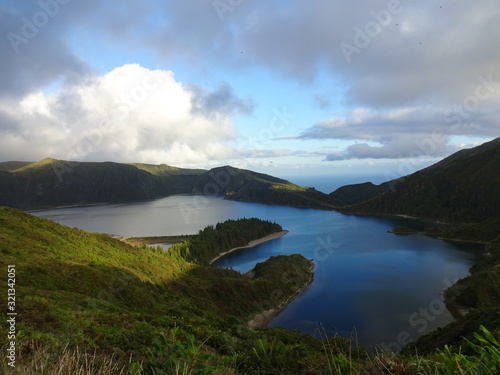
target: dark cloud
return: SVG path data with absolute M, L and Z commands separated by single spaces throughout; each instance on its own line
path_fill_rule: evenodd
M 318 122 L 299 135 L 297 139 L 333 139 L 359 142 L 344 150 L 327 155 L 328 160 L 352 158 L 391 158 L 411 155 L 430 139 L 434 139 L 428 155 L 440 155 L 450 151 L 448 141 L 452 135 L 497 136 L 500 129 L 498 102 L 500 98 L 500 29 L 497 24 L 500 17 L 500 7 L 497 0 L 466 1 L 434 0 L 409 1 L 361 0 L 357 2 L 313 0 L 261 0 L 234 2 L 224 1 L 226 8 L 217 8 L 218 2 L 201 0 L 187 2 L 183 0 L 139 3 L 131 0 L 89 1 L 64 1 L 60 0 L 24 1 L 7 0 L 0 4 L 0 110 L 36 91 L 69 87 L 92 79 L 97 73 L 78 55 L 78 45 L 72 44 L 90 30 L 97 43 L 96 48 L 105 48 L 113 43 L 125 45 L 127 53 L 149 50 L 168 61 L 187 62 L 188 70 L 211 74 L 211 70 L 241 72 L 254 68 L 267 70 L 274 74 L 309 83 L 322 78 L 331 90 L 313 98 L 317 107 L 326 110 L 331 103 L 330 98 L 344 97 L 343 105 L 359 109 L 340 117 Z M 190 112 L 212 119 L 220 114 L 224 118 L 236 113 L 252 113 L 255 103 L 238 97 L 225 82 L 213 91 L 192 84 L 186 88 L 191 96 Z M 70 123 L 76 123 L 91 112 L 81 106 L 75 92 L 70 90 L 51 104 L 60 118 Z M 13 133 L 20 124 L 12 120 L 13 114 L 5 110 L 0 116 L 0 130 Z
M 237 48 L 236 37 L 234 18 L 230 17 L 226 20 L 221 20 L 214 6 L 215 1 L 196 1 L 188 3 L 182 0 L 171 0 L 160 5 L 156 11 L 155 17 L 161 20 L 140 43 L 145 44 L 161 55 L 170 58 L 182 58 L 199 69 L 207 69 L 207 63 L 214 62 L 221 66 L 230 65 L 235 56 L 239 55 L 242 50 Z
M 16 119 L 14 119 L 8 114 L 0 110 L 0 138 L 5 136 L 8 135 L 13 135 L 17 133 L 18 131 L 18 123 Z
M 19 97 L 33 90 L 42 88 L 53 82 L 74 82 L 91 71 L 87 64 L 73 53 L 65 40 L 63 30 L 59 28 L 57 13 L 52 16 L 42 9 L 37 2 L 25 2 L 33 6 L 29 7 L 25 6 L 15 10 L 4 5 L 0 5 L 0 55 L 0 97 Z
M 270 12 L 268 7 L 262 7 L 254 2 L 253 23 L 244 23 L 239 39 L 256 60 L 273 69 L 281 71 L 300 79 L 311 78 L 321 65 L 329 69 L 333 80 L 340 80 L 349 86 L 348 97 L 352 103 L 378 107 L 388 107 L 434 101 L 445 103 L 462 99 L 475 91 L 478 76 L 492 74 L 500 81 L 500 68 L 497 63 L 500 58 L 500 28 L 495 26 L 500 15 L 500 8 L 496 0 L 484 0 L 480 2 L 436 2 L 432 0 L 395 2 L 366 0 L 356 2 L 311 0 L 288 2 L 288 8 Z M 357 52 L 350 55 L 341 49 L 342 45 L 351 45 Z M 391 3 L 400 5 L 390 8 Z
M 334 118 L 316 123 L 297 137 L 299 139 L 328 139 L 351 140 L 363 140 L 381 142 L 397 137 L 412 135 L 421 135 L 440 134 L 449 136 L 458 135 L 493 137 L 500 133 L 500 120 L 497 110 L 488 114 L 481 112 L 457 112 L 451 107 L 446 109 L 429 107 L 425 108 L 409 107 L 386 111 L 376 111 L 363 108 L 359 108 L 342 117 Z
M 77 83 L 96 72 L 78 54 L 75 50 L 79 46 L 71 45 L 70 38 L 80 33 L 86 36 L 92 29 L 92 33 L 101 30 L 101 40 L 115 40 L 128 41 L 140 24 L 145 24 L 145 20 L 152 14 L 152 9 L 145 4 L 139 4 L 130 0 L 112 0 L 105 2 L 95 0 L 81 1 L 44 0 L 40 1 L 7 1 L 0 5 L 0 76 L 0 97 L 22 96 L 36 89 L 43 89 L 47 86 L 56 83 L 60 85 Z
M 314 0 L 308 1 L 292 0 L 285 3 L 275 0 L 257 0 L 250 2 L 225 2 L 226 8 L 218 9 L 215 2 L 202 0 L 190 2 L 174 0 L 159 4 L 152 4 L 113 0 L 105 3 L 94 0 L 83 2 L 72 1 L 65 5 L 59 5 L 59 10 L 28 44 L 19 46 L 23 55 L 12 54 L 12 47 L 7 38 L 3 38 L 0 47 L 2 62 L 1 87 L 6 91 L 23 91 L 67 76 L 83 74 L 88 68 L 67 46 L 65 36 L 70 31 L 84 33 L 85 29 L 101 30 L 103 40 L 110 39 L 136 49 L 151 48 L 161 55 L 171 58 L 181 58 L 203 69 L 207 69 L 207 63 L 216 62 L 222 67 L 237 69 L 263 65 L 273 71 L 302 80 L 313 80 L 320 69 L 327 69 L 332 83 L 341 82 L 338 91 L 348 87 L 347 99 L 351 104 L 378 107 L 390 107 L 431 101 L 448 104 L 466 97 L 475 91 L 478 76 L 491 74 L 500 81 L 499 49 L 500 29 L 496 26 L 500 11 L 497 0 L 474 2 L 444 0 L 440 4 L 432 0 L 410 1 L 364 0 L 355 2 Z M 37 2 L 12 2 L 0 7 L 2 35 L 6 35 L 13 30 L 20 32 L 23 17 L 30 19 L 41 9 Z M 353 46 L 354 53 L 346 54 L 345 45 Z
M 192 109 L 193 113 L 207 116 L 216 115 L 230 115 L 236 113 L 242 113 L 251 114 L 255 104 L 250 100 L 244 100 L 237 97 L 230 86 L 226 82 L 213 91 L 208 91 L 196 85 L 190 85 L 189 89 L 192 93 Z

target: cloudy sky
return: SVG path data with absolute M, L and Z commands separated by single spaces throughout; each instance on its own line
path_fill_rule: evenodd
M 38 160 L 47 157 L 69 160 L 165 163 L 176 166 L 206 168 L 228 164 L 282 176 L 306 174 L 406 174 L 440 159 L 461 148 L 474 146 L 500 135 L 500 3 L 496 0 L 382 0 L 172 0 L 140 2 L 129 0 L 1 0 L 0 11 L 0 160 Z

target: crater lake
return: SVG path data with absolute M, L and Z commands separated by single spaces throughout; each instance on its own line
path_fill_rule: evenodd
M 360 343 L 395 350 L 425 334 L 454 320 L 454 311 L 450 312 L 442 300 L 442 291 L 467 274 L 470 268 L 480 257 L 481 249 L 476 246 L 447 242 L 422 235 L 398 235 L 386 232 L 399 225 L 420 228 L 427 226 L 424 222 L 406 218 L 343 215 L 337 212 L 266 205 L 226 200 L 219 197 L 179 195 L 145 202 L 62 208 L 32 212 L 33 215 L 46 218 L 70 227 L 75 227 L 91 232 L 99 232 L 122 236 L 152 236 L 194 234 L 205 227 L 230 219 L 255 217 L 276 222 L 290 232 L 285 236 L 254 247 L 233 252 L 218 260 L 215 266 L 231 268 L 244 273 L 271 256 L 299 253 L 315 261 L 315 280 L 270 323 L 270 327 L 283 327 L 320 337 L 325 335 L 338 334 L 345 337 L 353 337 Z

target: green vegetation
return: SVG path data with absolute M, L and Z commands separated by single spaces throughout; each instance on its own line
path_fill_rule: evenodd
M 0 211 L 0 249 L 2 268 L 11 263 L 16 265 L 17 349 L 18 356 L 15 370 L 8 367 L 5 361 L 1 362 L 0 372 L 16 375 L 47 374 L 120 375 L 203 374 L 235 375 L 256 374 L 486 374 L 485 369 L 497 369 L 499 365 L 497 334 L 481 328 L 478 335 L 455 350 L 446 347 L 425 357 L 409 354 L 399 357 L 389 353 L 374 354 L 342 337 L 326 337 L 320 326 L 316 338 L 283 329 L 249 329 L 247 323 L 255 314 L 279 306 L 311 279 L 311 263 L 300 255 L 278 256 L 256 265 L 251 279 L 231 270 L 221 269 L 208 265 L 206 261 L 190 262 L 175 253 L 166 252 L 145 246 L 134 247 L 103 234 L 93 234 L 65 227 L 5 206 Z M 221 223 L 206 229 L 189 241 L 195 255 L 201 253 L 197 244 L 229 241 L 248 224 L 248 236 L 281 229 L 277 224 L 250 219 Z M 6 279 L 0 279 L 0 290 L 7 290 Z M 0 327 L 0 336 L 6 337 L 6 324 Z M 6 295 L 1 293 L 0 304 L 6 306 Z M 220 237 L 215 233 L 219 230 L 225 234 Z M 5 351 L 5 339 L 0 348 Z
M 157 165 L 140 163 L 130 163 L 139 169 L 146 171 L 154 175 L 161 176 L 187 175 L 198 175 L 207 171 L 203 169 L 193 169 L 179 168 L 171 166 L 164 164 Z
M 166 243 L 167 244 L 174 244 L 179 243 L 190 240 L 194 236 L 190 235 L 176 235 L 174 236 L 160 236 L 138 237 L 120 237 L 119 239 L 129 244 L 133 245 L 137 245 L 150 244 L 150 245 Z
M 19 344 L 25 353 L 25 360 L 38 360 L 28 353 L 42 351 L 53 359 L 73 351 L 97 352 L 103 358 L 114 355 L 116 362 L 125 366 L 131 357 L 146 368 L 149 363 L 146 354 L 161 333 L 170 338 L 173 345 L 182 338 L 195 337 L 197 347 L 204 343 L 201 351 L 217 354 L 217 362 L 225 364 L 245 361 L 244 349 L 240 357 L 233 358 L 236 348 L 242 345 L 251 350 L 254 334 L 245 323 L 262 310 L 276 306 L 302 285 L 302 280 L 310 278 L 310 262 L 300 256 L 278 257 L 268 260 L 269 267 L 250 280 L 237 272 L 189 262 L 173 253 L 160 251 L 146 246 L 133 247 L 103 234 L 90 234 L 77 229 L 71 229 L 10 208 L 0 208 L 0 250 L 3 268 L 8 264 L 16 264 L 16 288 L 19 319 L 17 326 Z M 228 223 L 247 236 L 249 232 L 258 233 L 258 221 L 249 219 L 249 231 L 243 230 L 246 220 Z M 1 279 L 0 290 L 7 290 L 6 279 Z M 0 303 L 6 307 L 5 293 L 0 296 Z M 276 227 L 270 223 L 262 222 L 263 228 Z M 6 325 L 1 325 L 1 336 L 5 337 Z
M 0 253 L 2 266 L 16 264 L 17 338 L 18 365 L 14 371 L 1 361 L 0 372 L 12 374 L 72 374 L 115 375 L 214 374 L 225 375 L 264 374 L 497 374 L 500 370 L 500 200 L 499 196 L 500 138 L 476 148 L 461 151 L 430 167 L 409 176 L 380 185 L 360 184 L 342 188 L 328 196 L 311 188 L 305 188 L 271 176 L 229 167 L 217 168 L 210 171 L 181 169 L 164 165 L 101 163 L 77 163 L 45 159 L 36 163 L 12 162 L 0 164 L 0 203 L 25 208 L 149 199 L 176 193 L 214 194 L 230 199 L 325 209 L 343 206 L 344 212 L 370 214 L 401 214 L 456 223 L 449 226 L 435 226 L 419 231 L 404 227 L 394 228 L 393 233 L 405 234 L 420 233 L 449 240 L 474 241 L 486 244 L 487 256 L 471 269 L 471 274 L 443 293 L 447 303 L 471 312 L 453 323 L 417 340 L 399 354 L 373 353 L 345 338 L 326 336 L 319 326 L 317 338 L 282 329 L 249 329 L 247 322 L 260 312 L 275 308 L 296 294 L 312 277 L 311 262 L 299 255 L 273 257 L 258 265 L 247 275 L 210 266 L 209 262 L 220 253 L 282 229 L 278 224 L 254 219 L 233 220 L 208 227 L 193 236 L 176 238 L 179 242 L 166 252 L 143 245 L 134 247 L 103 234 L 92 234 L 62 226 L 10 208 L 0 208 Z M 6 279 L 0 279 L 0 290 L 7 290 Z M 0 325 L 0 336 L 6 337 L 6 325 Z M 8 305 L 4 292 L 0 297 L 0 305 Z M 7 343 L 2 341 L 0 349 L 5 352 Z
M 0 171 L 12 171 L 23 167 L 32 163 L 33 162 L 26 162 L 13 161 L 9 162 L 0 162 Z
M 184 169 L 166 165 L 137 164 L 70 162 L 48 158 L 34 163 L 12 162 L 0 163 L 0 205 L 24 209 L 45 208 L 59 206 L 148 200 L 175 194 L 199 194 L 223 196 L 228 199 L 301 207 L 331 209 L 335 207 L 335 201 L 326 195 L 311 188 L 306 188 L 272 176 L 226 166 L 208 171 L 200 169 Z
M 460 151 L 432 166 L 407 176 L 383 184 L 378 187 L 373 186 L 369 189 L 373 194 L 365 201 L 356 198 L 360 193 L 360 185 L 354 185 L 352 189 L 346 186 L 342 192 L 343 201 L 347 201 L 350 190 L 352 194 L 352 206 L 345 208 L 346 212 L 368 214 L 401 214 L 416 217 L 453 223 L 478 223 L 500 216 L 500 176 L 498 172 L 500 167 L 500 137 L 480 146 L 470 149 Z M 331 193 L 338 197 L 340 195 Z
M 321 209 L 334 209 L 336 202 L 327 195 L 312 188 L 308 188 L 297 185 L 285 180 L 268 175 L 227 166 L 225 167 L 215 168 L 203 175 L 197 183 L 194 190 L 206 194 L 221 194 L 227 199 L 241 201 L 255 202 L 264 204 Z
M 219 223 L 215 226 L 209 226 L 202 230 L 195 236 L 189 240 L 174 245 L 169 248 L 169 252 L 170 256 L 185 259 L 192 262 L 201 263 L 208 263 L 220 254 L 233 248 L 246 246 L 251 240 L 261 238 L 273 233 L 278 232 L 283 230 L 279 224 L 269 222 L 254 218 L 249 219 L 229 220 L 223 223 Z
M 389 183 L 384 183 L 379 185 L 375 185 L 370 182 L 365 182 L 367 183 L 362 183 L 343 186 L 340 187 L 333 192 L 328 195 L 333 199 L 336 199 L 340 204 L 342 206 L 348 206 L 364 202 L 369 200 L 377 196 L 390 189 Z
M 405 353 L 411 352 L 417 349 L 419 353 L 429 353 L 435 350 L 436 346 L 441 347 L 445 345 L 451 345 L 455 347 L 466 346 L 467 340 L 473 340 L 475 333 L 479 330 L 481 325 L 488 327 L 495 335 L 500 334 L 500 239 L 487 243 L 487 256 L 471 268 L 471 274 L 457 282 L 445 291 L 444 296 L 446 304 L 460 308 L 468 313 L 463 317 L 443 328 L 424 336 L 405 349 Z
M 81 163 L 60 161 L 53 159 L 45 159 L 39 162 L 30 164 L 14 171 L 0 171 L 0 205 L 26 209 L 71 205 L 120 202 L 124 201 L 145 200 L 176 193 L 179 189 L 178 184 L 166 185 L 161 178 L 130 165 L 109 162 L 101 163 Z

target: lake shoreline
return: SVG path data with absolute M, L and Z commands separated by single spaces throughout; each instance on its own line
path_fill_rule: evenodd
M 272 309 L 264 311 L 255 315 L 253 319 L 247 322 L 247 326 L 251 329 L 264 328 L 288 306 L 292 302 L 302 294 L 308 286 L 309 287 L 313 282 L 314 280 L 314 273 L 315 265 L 312 259 L 309 259 L 310 265 L 311 276 L 309 280 L 300 288 L 292 295 L 283 302 L 276 307 Z
M 259 239 L 253 240 L 248 243 L 248 245 L 239 247 L 233 248 L 227 251 L 221 253 L 216 257 L 212 259 L 209 263 L 212 264 L 219 259 L 224 256 L 230 253 L 241 249 L 245 249 L 254 247 L 262 243 L 270 241 L 284 236 L 290 232 L 287 230 L 281 230 L 283 231 L 276 232 L 263 237 Z

